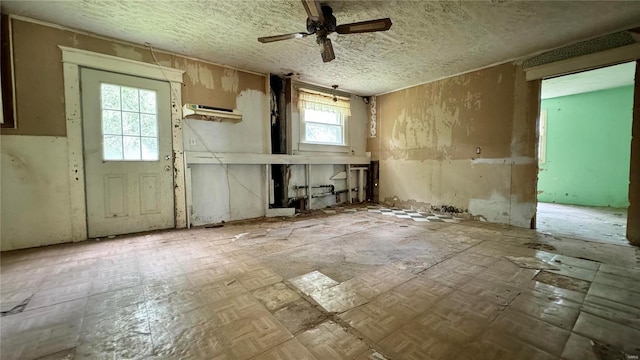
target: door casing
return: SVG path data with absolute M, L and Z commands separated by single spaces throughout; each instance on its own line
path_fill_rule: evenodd
M 85 175 L 82 139 L 82 122 L 80 84 L 80 74 L 79 70 L 81 66 L 123 74 L 170 82 L 172 143 L 173 149 L 175 228 L 186 228 L 185 164 L 182 137 L 182 110 L 181 89 L 184 71 L 159 65 L 146 63 L 64 46 L 59 46 L 62 53 L 64 84 L 65 110 L 67 122 L 68 162 L 68 172 L 70 185 L 71 223 L 71 241 L 83 241 L 87 238 Z

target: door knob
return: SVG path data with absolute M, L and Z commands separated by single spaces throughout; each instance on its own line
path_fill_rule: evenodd
M 171 155 L 165 155 L 165 160 L 171 160 Z
M 164 167 L 165 171 L 170 171 L 171 170 L 171 166 L 169 165 L 167 165 Z

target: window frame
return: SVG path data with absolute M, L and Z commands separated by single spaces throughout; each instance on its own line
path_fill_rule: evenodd
M 319 122 L 310 121 L 306 119 L 306 108 L 299 109 L 300 115 L 300 143 L 304 144 L 326 146 L 348 146 L 348 142 L 347 125 L 348 117 L 343 115 L 339 112 L 332 112 L 319 110 L 315 110 L 318 111 L 330 113 L 334 113 L 339 120 L 339 124 L 331 124 Z M 307 124 L 315 124 L 323 126 L 335 127 L 339 127 L 341 130 L 342 138 L 340 143 L 328 142 L 323 142 L 311 141 L 307 139 Z
M 156 162 L 160 161 L 159 144 L 159 134 L 157 94 L 156 90 L 128 86 L 124 85 L 104 82 L 100 86 L 100 121 L 102 145 L 102 156 L 103 162 Z M 119 98 L 120 102 L 119 109 L 104 108 L 103 97 L 103 85 L 115 86 L 119 88 L 120 94 Z M 106 158 L 106 153 L 105 142 L 107 136 L 115 137 L 119 137 L 121 142 L 122 158 L 118 159 Z M 105 133 L 105 121 L 104 117 L 105 111 L 120 112 L 120 134 Z M 128 110 L 124 109 L 122 103 L 122 88 L 135 89 L 138 93 L 138 111 Z M 138 127 L 139 132 L 137 135 L 129 134 L 125 134 L 124 123 L 124 113 L 138 114 Z M 126 158 L 124 143 L 126 138 L 137 138 L 139 142 L 140 153 L 140 157 L 135 159 L 130 158 Z M 154 113 L 143 112 L 140 108 L 141 99 L 140 94 L 141 91 L 153 92 L 154 96 L 155 108 Z M 155 136 L 142 135 L 142 115 L 155 115 Z M 143 138 L 151 139 L 155 139 L 156 149 L 156 159 L 147 159 L 143 157 Z

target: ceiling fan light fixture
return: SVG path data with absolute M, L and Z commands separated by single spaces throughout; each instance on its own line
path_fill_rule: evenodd
M 320 46 L 320 50 L 323 62 L 329 62 L 335 59 L 335 56 L 331 41 L 327 36 L 333 33 L 344 34 L 351 34 L 384 31 L 389 30 L 392 24 L 391 20 L 387 18 L 337 25 L 336 20 L 331 7 L 327 5 L 321 5 L 319 0 L 301 0 L 307 14 L 307 22 L 306 20 L 307 33 L 302 32 L 257 38 L 262 43 L 267 43 L 291 39 L 300 39 L 313 34 L 317 35 L 317 42 Z

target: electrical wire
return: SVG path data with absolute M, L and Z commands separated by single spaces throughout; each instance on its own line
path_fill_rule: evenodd
M 264 201 L 263 197 L 256 194 L 249 188 L 242 183 L 228 168 L 228 164 L 224 163 L 208 146 L 198 131 L 197 132 L 185 118 L 182 122 L 188 126 L 193 134 L 196 135 L 207 152 L 211 154 L 220 164 L 226 173 L 228 193 L 229 193 L 229 212 L 231 212 L 231 196 L 229 176 L 233 177 L 239 185 L 240 185 L 259 200 Z M 170 84 L 170 88 L 173 94 L 175 99 L 181 100 L 171 83 L 161 64 L 159 62 L 155 54 L 153 47 L 150 43 L 144 43 L 150 50 L 152 56 L 156 64 L 160 69 L 165 78 Z

